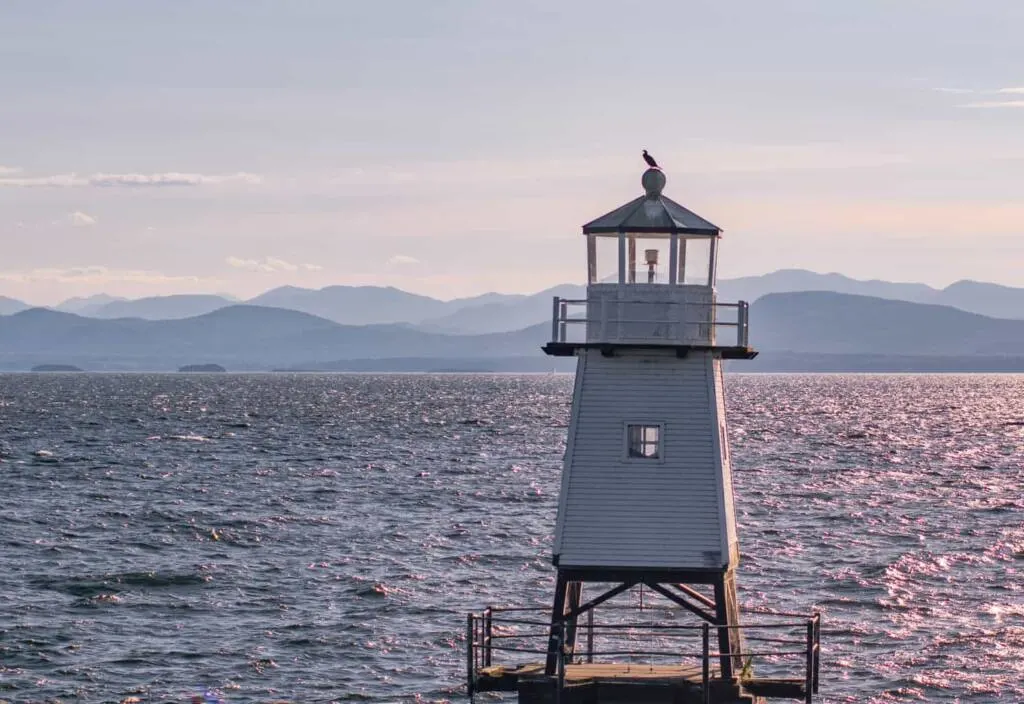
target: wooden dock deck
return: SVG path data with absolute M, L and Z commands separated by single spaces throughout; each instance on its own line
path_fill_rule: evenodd
M 543 663 L 531 663 L 515 666 L 494 665 L 477 670 L 476 691 L 518 692 L 520 704 L 552 704 L 557 701 L 567 704 L 702 704 L 706 701 L 715 704 L 757 704 L 763 700 L 735 682 L 719 679 L 717 671 L 712 671 L 708 697 L 705 701 L 702 685 L 702 670 L 700 666 L 684 665 L 654 665 L 634 663 L 589 663 L 569 664 L 565 666 L 564 686 L 559 699 L 556 677 L 545 675 Z M 803 690 L 788 682 L 792 697 L 803 699 Z

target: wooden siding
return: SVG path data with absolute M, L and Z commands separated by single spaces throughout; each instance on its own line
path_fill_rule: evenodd
M 729 446 L 724 378 L 721 360 L 717 359 L 713 363 L 713 391 L 716 402 L 718 434 L 718 453 L 720 461 L 720 470 L 722 477 L 722 495 L 719 501 L 725 515 L 726 534 L 723 549 L 725 554 L 729 556 L 732 567 L 738 562 L 738 537 L 736 527 L 734 493 L 731 472 L 731 452 Z
M 729 560 L 729 527 L 725 518 L 732 515 L 731 494 L 723 485 L 715 372 L 719 366 L 710 353 L 692 354 L 684 359 L 658 351 L 616 351 L 615 357 L 605 357 L 595 350 L 583 350 L 579 363 L 564 469 L 554 551 L 560 566 L 652 567 L 694 569 L 723 567 Z M 663 423 L 662 456 L 659 460 L 627 459 L 624 452 L 625 426 L 631 422 Z

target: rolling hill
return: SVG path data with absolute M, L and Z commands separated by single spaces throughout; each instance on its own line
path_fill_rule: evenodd
M 25 370 L 43 364 L 67 364 L 93 370 L 171 370 L 190 364 L 220 364 L 233 371 L 281 369 L 352 370 L 495 369 L 507 371 L 542 371 L 565 367 L 540 352 L 550 333 L 547 322 L 514 331 L 472 335 L 430 333 L 404 324 L 349 326 L 294 310 L 235 304 L 200 316 L 174 320 L 152 321 L 136 318 L 96 319 L 44 309 L 32 309 L 0 317 L 0 369 Z M 759 299 L 751 308 L 751 343 L 762 352 L 753 365 L 736 365 L 736 369 L 761 370 L 840 369 L 900 369 L 1024 371 L 1024 321 L 992 318 L 944 306 L 828 292 L 772 293 Z
M 25 303 L 24 302 L 10 297 L 0 296 L 0 315 L 10 315 L 30 308 L 29 304 Z
M 148 320 L 165 320 L 186 318 L 204 314 L 231 305 L 236 302 L 220 295 L 193 294 L 169 295 L 129 300 L 114 300 L 106 303 L 93 310 L 88 316 L 107 319 L 118 318 L 140 318 Z
M 446 305 L 443 301 L 389 287 L 363 286 L 331 286 L 320 289 L 308 289 L 286 286 L 270 290 L 246 302 L 252 305 L 285 308 L 319 316 L 341 324 L 356 325 L 399 323 L 413 323 L 444 312 Z
M 991 318 L 950 307 L 828 292 L 773 293 L 760 298 L 750 307 L 751 344 L 763 351 L 785 351 L 826 354 L 868 354 L 938 356 L 975 356 L 1024 355 L 1024 321 Z
M 89 369 L 167 370 L 194 363 L 216 363 L 232 369 L 264 369 L 310 365 L 340 359 L 418 357 L 482 358 L 538 355 L 546 326 L 496 335 L 452 336 L 422 332 L 403 325 L 344 326 L 309 314 L 283 309 L 243 305 L 236 305 L 186 319 L 150 321 L 135 318 L 95 319 L 44 309 L 32 309 L 0 318 L 0 368 L 23 369 L 45 363 L 71 364 Z

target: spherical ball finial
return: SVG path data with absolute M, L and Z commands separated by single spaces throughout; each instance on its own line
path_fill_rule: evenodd
M 667 181 L 665 174 L 659 168 L 649 168 L 643 173 L 641 182 L 648 198 L 656 198 L 660 197 Z

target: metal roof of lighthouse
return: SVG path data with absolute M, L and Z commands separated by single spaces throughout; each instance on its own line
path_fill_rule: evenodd
M 662 194 L 666 181 L 664 173 L 659 168 L 650 168 L 642 175 L 642 184 L 646 194 L 582 226 L 584 234 L 622 233 L 681 234 L 713 237 L 721 234 L 720 228 Z

